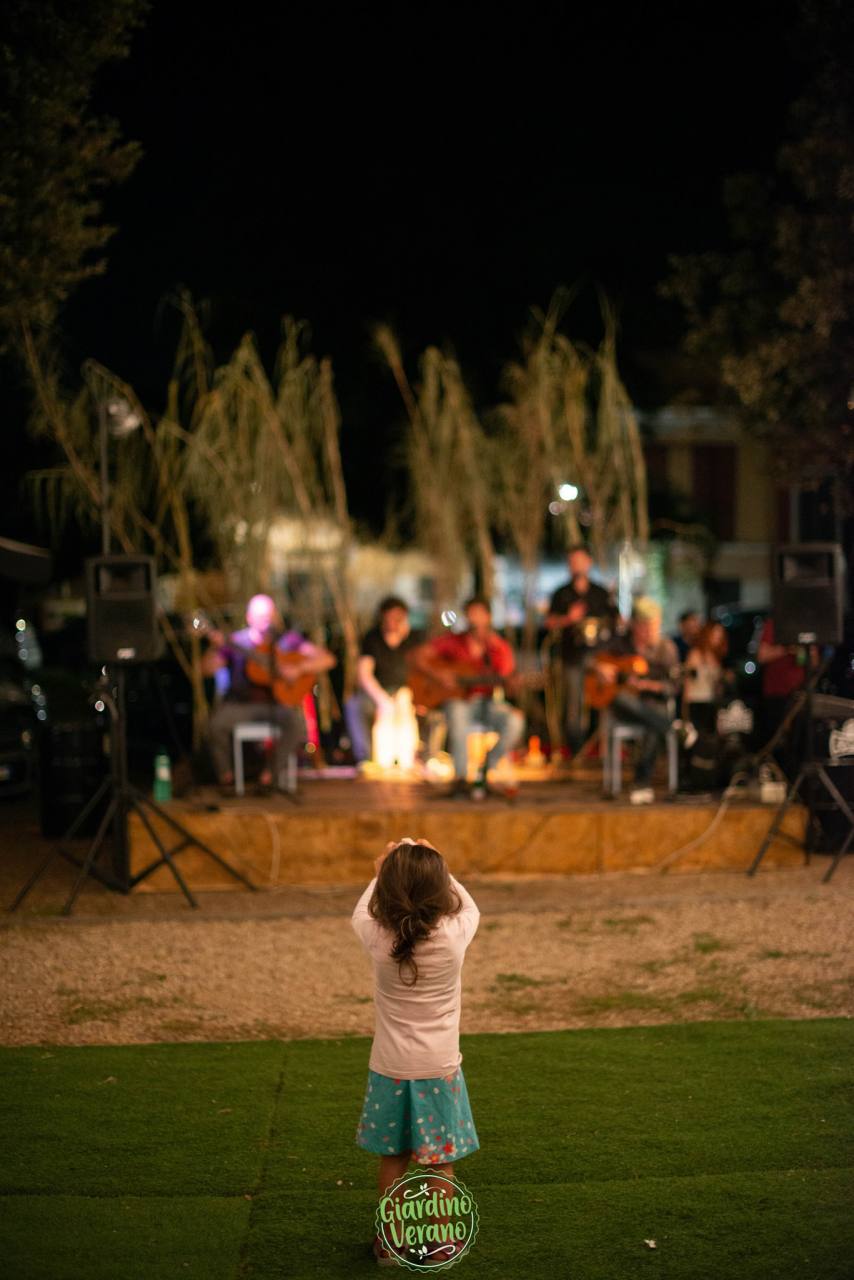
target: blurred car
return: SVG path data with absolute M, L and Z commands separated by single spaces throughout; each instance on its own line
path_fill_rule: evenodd
M 0 667 L 0 796 L 14 796 L 24 794 L 32 788 L 36 774 L 36 709 L 28 683 L 19 665 L 4 661 Z

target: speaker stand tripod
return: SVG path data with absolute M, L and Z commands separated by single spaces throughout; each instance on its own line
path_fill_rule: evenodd
M 849 829 L 841 847 L 836 853 L 821 882 L 828 883 L 841 859 L 846 855 L 854 840 L 854 812 L 827 772 L 827 766 L 833 761 L 814 759 L 814 724 L 813 701 L 815 686 L 825 667 L 825 662 L 813 674 L 807 685 L 805 703 L 806 758 L 803 762 L 795 780 L 789 789 L 747 873 L 750 877 L 755 873 L 769 845 L 780 830 L 784 817 L 807 781 L 813 779 L 819 781 L 848 823 Z M 797 843 L 788 833 L 781 833 L 787 838 Z M 809 849 L 805 860 L 809 862 Z
M 111 721 L 110 749 L 111 770 L 62 837 L 63 841 L 71 839 L 93 811 L 109 796 L 109 802 L 90 846 L 83 861 L 60 844 L 48 854 L 23 886 L 8 909 L 14 912 L 58 854 L 79 868 L 78 873 L 61 913 L 66 916 L 70 913 L 87 877 L 92 876 L 114 891 L 127 893 L 161 866 L 167 865 L 191 907 L 197 908 L 198 904 L 174 860 L 176 854 L 191 846 L 197 847 L 249 889 L 255 891 L 258 887 L 212 848 L 200 840 L 159 805 L 132 785 L 128 779 L 124 703 L 125 671 L 120 665 L 116 672 L 116 698 L 104 688 L 99 689 L 99 697 L 109 710 Z M 129 875 L 128 816 L 132 811 L 139 817 L 159 853 L 155 859 L 135 875 Z M 149 810 L 181 838 L 169 849 L 154 827 L 149 816 Z M 97 863 L 111 827 L 114 835 L 112 872 L 106 871 Z

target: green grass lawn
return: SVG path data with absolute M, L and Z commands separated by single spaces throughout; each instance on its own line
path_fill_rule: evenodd
M 854 1272 L 851 1085 L 854 1074 L 854 1022 L 831 1019 L 798 1022 L 779 1020 L 462 1037 L 463 1065 L 482 1149 L 456 1166 L 480 1209 L 479 1238 L 458 1268 L 473 1277 L 617 1280 L 656 1276 L 672 1280 L 848 1280 Z M 11 1280 L 151 1280 L 366 1276 L 379 1271 L 367 1252 L 376 1205 L 375 1158 L 356 1148 L 354 1137 L 366 1085 L 369 1039 L 0 1050 L 2 1078 L 0 1273 Z

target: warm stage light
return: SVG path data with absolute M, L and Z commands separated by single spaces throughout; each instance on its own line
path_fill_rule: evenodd
M 390 769 L 397 765 L 400 769 L 409 770 L 413 769 L 418 745 L 418 728 L 413 705 L 411 690 L 406 685 L 393 694 L 391 707 L 377 711 L 372 733 L 372 760 L 379 768 Z

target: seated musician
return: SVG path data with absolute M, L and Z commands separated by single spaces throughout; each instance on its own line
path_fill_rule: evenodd
M 642 726 L 645 731 L 640 743 L 635 769 L 634 788 L 629 795 L 633 804 L 652 803 L 655 795 L 651 785 L 654 768 L 659 754 L 666 746 L 666 734 L 675 727 L 688 747 L 696 740 L 696 731 L 671 715 L 667 703 L 677 695 L 680 670 L 678 651 L 673 641 L 662 633 L 660 607 L 652 599 L 642 598 L 635 602 L 628 635 L 611 646 L 613 652 L 631 654 L 643 660 L 646 669 L 643 674 L 630 673 L 611 703 L 611 710 L 615 717 L 624 723 Z M 607 667 L 602 671 L 607 679 Z
M 492 695 L 496 687 L 515 671 L 515 659 L 511 646 L 492 629 L 490 602 L 475 596 L 464 606 L 469 629 L 459 634 L 446 634 L 430 640 L 413 653 L 412 660 L 416 667 L 440 683 L 446 693 L 441 708 L 446 717 L 456 778 L 451 793 L 470 794 L 467 779 L 467 740 L 472 724 L 477 723 L 498 733 L 498 741 L 489 752 L 476 787 L 482 793 L 488 773 L 521 740 L 525 724 L 523 712 L 506 702 L 495 700 Z M 464 685 L 455 674 L 455 668 L 462 667 L 469 674 Z M 485 679 L 482 684 L 476 682 L 481 673 Z
M 236 725 L 249 721 L 271 721 L 279 726 L 281 732 L 275 741 L 275 782 L 285 769 L 288 757 L 305 737 L 305 726 L 301 706 L 278 701 L 273 686 L 273 675 L 293 687 L 304 676 L 329 670 L 336 665 L 336 658 L 325 649 L 312 644 L 297 630 L 284 631 L 281 618 L 271 597 L 258 593 L 249 602 L 246 614 L 246 626 L 226 638 L 220 633 L 211 633 L 211 644 L 202 657 L 202 670 L 205 675 L 213 675 L 221 698 L 213 710 L 209 725 L 209 745 L 219 784 L 223 788 L 233 787 L 232 734 Z M 300 655 L 302 660 L 286 664 L 275 662 L 274 652 Z M 274 775 L 266 768 L 258 779 L 263 787 L 273 785 Z M 249 675 L 258 664 L 264 676 L 263 682 L 253 682 Z
M 411 630 L 408 606 L 401 598 L 391 596 L 382 600 L 378 608 L 378 623 L 366 633 L 363 639 L 357 666 L 358 690 L 345 702 L 344 713 L 356 763 L 370 759 L 372 726 L 378 712 L 392 710 L 395 693 L 407 684 L 407 655 L 425 642 L 424 632 Z

